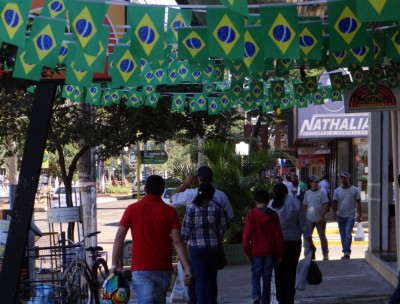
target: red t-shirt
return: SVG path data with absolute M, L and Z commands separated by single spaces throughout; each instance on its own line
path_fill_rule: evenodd
M 131 270 L 141 270 L 170 271 L 172 268 L 172 246 L 171 233 L 172 229 L 180 229 L 179 220 L 175 208 L 164 203 L 160 196 L 152 195 L 147 195 L 137 203 L 130 204 L 125 211 L 120 222 L 120 226 L 131 229 L 132 241 L 132 255 Z

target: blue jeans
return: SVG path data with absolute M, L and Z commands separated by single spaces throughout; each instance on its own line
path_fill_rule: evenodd
M 198 304 L 213 304 L 217 303 L 217 293 L 218 295 L 217 283 L 218 261 L 217 262 L 218 252 L 219 248 L 214 248 L 208 247 L 206 248 L 190 246 L 189 251 L 192 272 L 194 277 L 195 291 L 196 299 Z
M 166 302 L 167 291 L 169 287 L 171 279 L 171 271 L 132 271 L 132 284 L 137 296 L 138 304 L 165 304 Z
M 352 234 L 352 230 L 354 227 L 355 222 L 355 218 L 353 217 L 343 217 L 337 216 L 338 225 L 341 239 L 342 247 L 342 252 L 345 254 L 351 254 Z
M 253 299 L 261 299 L 261 304 L 270 304 L 271 284 L 271 280 L 272 272 L 274 267 L 275 261 L 274 257 L 271 256 L 267 257 L 260 257 L 254 256 L 251 260 L 252 268 L 251 266 L 252 276 L 252 295 Z M 262 293 L 261 292 L 261 286 L 260 281 L 262 277 L 263 284 Z

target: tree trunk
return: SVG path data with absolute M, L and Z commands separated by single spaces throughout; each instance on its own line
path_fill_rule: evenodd
M 8 150 L 13 154 L 8 159 L 9 175 L 8 173 L 9 183 L 11 185 L 16 185 L 18 181 L 17 166 L 17 162 L 18 156 L 16 150 L 16 145 L 15 141 L 11 138 L 8 138 Z

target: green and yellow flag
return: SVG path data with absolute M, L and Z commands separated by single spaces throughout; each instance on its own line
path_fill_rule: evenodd
M 227 111 L 231 109 L 232 105 L 232 103 L 229 96 L 231 94 L 227 93 L 223 93 L 225 94 L 221 94 L 219 97 L 220 104 L 222 108 L 221 107 L 221 111 Z
M 65 82 L 68 84 L 77 85 L 81 87 L 88 87 L 91 85 L 93 78 L 93 72 L 85 70 L 79 70 L 75 68 L 75 61 L 72 61 L 70 65 L 68 65 L 66 71 Z
M 173 111 L 184 112 L 185 110 L 185 104 L 186 94 L 173 94 L 172 98 L 171 109 Z
M 208 45 L 213 47 L 209 47 L 209 54 L 211 57 L 231 59 L 232 60 L 243 59 L 244 55 L 244 17 L 226 9 L 214 8 L 208 8 L 207 11 L 208 39 Z
M 321 90 L 317 90 L 317 91 L 311 94 L 311 102 L 315 105 L 323 105 L 324 103 L 324 96 Z
M 85 97 L 85 103 L 89 104 L 96 105 L 99 103 L 101 96 L 102 91 L 101 90 L 101 85 L 99 84 L 93 84 L 89 87 L 88 88 Z
M 332 89 L 330 98 L 332 102 L 342 101 L 342 91 L 338 90 L 333 90 Z
M 305 97 L 297 97 L 296 100 L 296 107 L 301 108 L 307 108 L 308 106 L 308 100 L 307 96 L 303 96 Z
M 134 83 L 138 81 L 140 76 L 140 59 L 132 55 L 130 51 L 129 46 L 125 46 L 115 45 L 114 48 L 114 52 L 110 59 L 113 63 L 113 67 L 109 67 L 109 74 L 112 78 L 112 83 L 115 85 L 128 85 Z
M 207 32 L 207 28 L 181 28 L 178 32 L 178 46 L 179 58 L 193 62 L 206 62 L 209 60 L 208 49 L 207 42 L 208 44 Z
M 133 30 L 131 41 L 131 50 L 133 55 L 146 59 L 150 61 L 163 59 L 164 53 L 164 23 L 165 7 L 161 6 L 156 6 L 132 5 L 128 7 L 128 15 L 127 19 L 129 24 Z
M 148 95 L 145 102 L 145 106 L 148 106 L 152 108 L 157 108 L 157 107 L 159 100 L 160 97 L 160 93 L 153 93 L 149 95 Z
M 108 5 L 104 2 L 86 2 L 75 0 L 68 2 L 68 10 L 70 18 L 70 27 L 84 53 L 93 56 L 97 56 L 102 24 L 108 8 Z
M 252 99 L 252 95 L 250 91 L 248 89 L 246 92 L 245 90 L 244 98 L 242 99 L 240 103 L 242 107 L 245 111 L 249 111 L 255 109 L 257 105 L 256 106 L 255 100 Z
M 226 8 L 231 10 L 236 13 L 245 17 L 249 17 L 248 2 L 247 0 L 220 0 L 221 4 L 225 5 Z
M 139 108 L 142 104 L 143 102 L 141 93 L 133 90 L 129 92 L 131 93 L 130 94 L 128 100 L 128 106 L 130 107 Z
M 122 93 L 122 91 L 118 89 L 114 89 L 110 91 L 110 98 L 112 103 L 115 104 L 120 104 Z
M 357 16 L 361 22 L 374 22 L 393 21 L 399 19 L 398 12 L 400 8 L 398 0 L 356 0 L 356 8 Z
M 0 1 L 0 26 L 1 40 L 2 42 L 12 44 L 19 47 L 25 48 L 26 38 L 25 40 L 26 33 L 26 29 L 28 20 L 29 10 L 31 6 L 31 0 L 9 0 L 5 1 Z
M 365 83 L 366 81 L 365 73 L 364 72 L 362 66 L 358 65 L 350 65 L 349 68 L 353 81 L 354 84 L 357 85 Z
M 180 61 L 176 63 L 177 67 L 177 81 L 180 82 L 189 82 L 191 81 L 191 77 L 190 64 L 186 61 Z
M 244 57 L 243 61 L 246 66 L 249 73 L 257 73 L 265 70 L 264 57 L 264 53 L 262 49 L 262 44 L 259 37 L 262 37 L 262 32 L 261 27 L 246 27 L 244 34 Z
M 284 97 L 285 97 L 285 90 L 284 81 L 282 80 L 273 80 L 269 83 L 271 83 L 271 87 L 269 91 L 270 95 L 269 98 L 272 99 L 280 99 Z
M 297 98 L 305 97 L 308 93 L 306 89 L 305 84 L 302 82 L 297 83 L 293 84 L 293 90 L 295 97 L 295 98 L 299 99 Z
M 299 42 L 301 54 L 301 58 L 306 58 L 316 60 L 321 60 L 322 56 L 322 48 L 323 44 L 322 33 L 322 23 L 319 21 L 310 21 L 306 22 L 299 22 Z
M 331 52 L 329 55 L 329 57 L 327 61 L 327 64 L 330 69 L 333 69 L 341 67 L 347 67 L 349 63 L 349 51 L 345 50 L 341 50 L 343 51 Z
M 291 102 L 291 97 L 292 96 L 289 95 L 285 96 L 286 97 L 280 99 L 280 102 L 279 106 L 281 110 L 283 110 L 291 108 L 294 106 Z
M 287 58 L 296 59 L 300 58 L 300 50 L 299 46 L 297 4 L 285 4 L 283 5 L 260 7 L 261 24 L 263 31 L 264 51 L 267 58 Z
M 58 57 L 58 63 L 60 64 L 64 63 L 66 65 L 70 64 L 74 59 L 75 58 L 76 42 L 74 42 L 74 36 L 70 33 L 65 33 L 59 50 Z
M 74 86 L 72 85 L 64 85 L 62 91 L 62 97 L 65 98 L 71 98 L 74 93 Z
M 41 16 L 60 19 L 64 19 L 66 15 L 67 10 L 66 8 L 65 1 L 63 0 L 46 0 L 45 4 L 44 4 L 42 9 L 40 15 Z
M 190 104 L 191 108 L 190 106 L 192 112 L 202 111 L 206 111 L 208 110 L 207 105 L 207 99 L 205 95 L 206 94 L 199 93 L 201 94 L 194 94 L 194 98 L 191 100 Z
M 269 97 L 265 96 L 262 103 L 262 111 L 263 113 L 267 113 L 273 111 L 274 109 L 274 104 L 270 101 Z
M 345 85 L 344 75 L 340 72 L 336 72 L 338 73 L 330 73 L 329 75 L 332 88 L 332 90 L 337 91 L 343 90 L 344 89 L 346 84 Z
M 168 44 L 176 44 L 178 41 L 178 31 L 182 28 L 188 27 L 191 25 L 192 15 L 192 10 L 188 9 L 180 9 L 168 8 L 168 22 L 167 20 L 168 27 L 167 25 L 166 42 Z
M 75 61 L 79 69 L 90 70 L 96 73 L 96 72 L 100 73 L 104 72 L 106 59 L 107 55 L 108 45 L 108 41 L 110 33 L 110 26 L 103 25 L 101 31 L 98 49 L 98 52 L 96 56 L 92 56 L 78 50 L 75 51 Z
M 251 83 L 250 84 L 250 88 L 251 98 L 254 100 L 263 99 L 264 95 L 264 93 L 263 89 L 264 85 L 263 82 L 253 82 Z
M 365 40 L 366 25 L 360 21 L 356 14 L 355 0 L 343 0 L 341 1 L 328 1 L 329 21 L 328 19 L 329 27 L 329 41 L 330 39 L 329 48 L 330 52 L 335 52 L 360 46 L 364 44 Z
M 396 26 L 395 28 L 391 28 L 386 30 L 385 32 L 386 36 L 386 56 L 390 57 L 395 61 L 399 61 L 400 59 L 400 31 Z
M 309 76 L 305 78 L 304 83 L 306 90 L 306 92 L 307 94 L 314 93 L 318 90 L 318 82 L 316 76 Z
M 58 62 L 58 57 L 64 35 L 65 22 L 61 20 L 56 20 L 38 17 L 35 17 L 30 36 L 27 43 L 26 61 L 29 62 L 33 62 L 39 65 L 49 67 L 55 67 Z
M 222 109 L 222 107 L 220 103 L 219 97 L 208 97 L 207 104 L 208 102 L 208 115 L 215 115 L 219 114 Z
M 32 64 L 25 61 L 26 50 L 22 48 L 18 48 L 17 56 L 16 57 L 15 64 L 13 72 L 13 77 L 15 78 L 19 78 L 31 80 L 36 81 L 40 80 L 41 76 L 42 68 L 43 67 L 36 64 Z
M 374 62 L 377 63 L 382 63 L 384 59 L 385 53 L 385 40 L 384 33 L 380 32 L 375 33 L 375 31 L 372 35 L 372 44 L 374 56 Z

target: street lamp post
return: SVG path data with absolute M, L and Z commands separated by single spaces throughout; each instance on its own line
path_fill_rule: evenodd
M 121 169 L 121 184 L 125 178 L 125 156 L 129 149 L 129 147 L 123 147 L 124 151 L 121 164 L 122 168 Z

